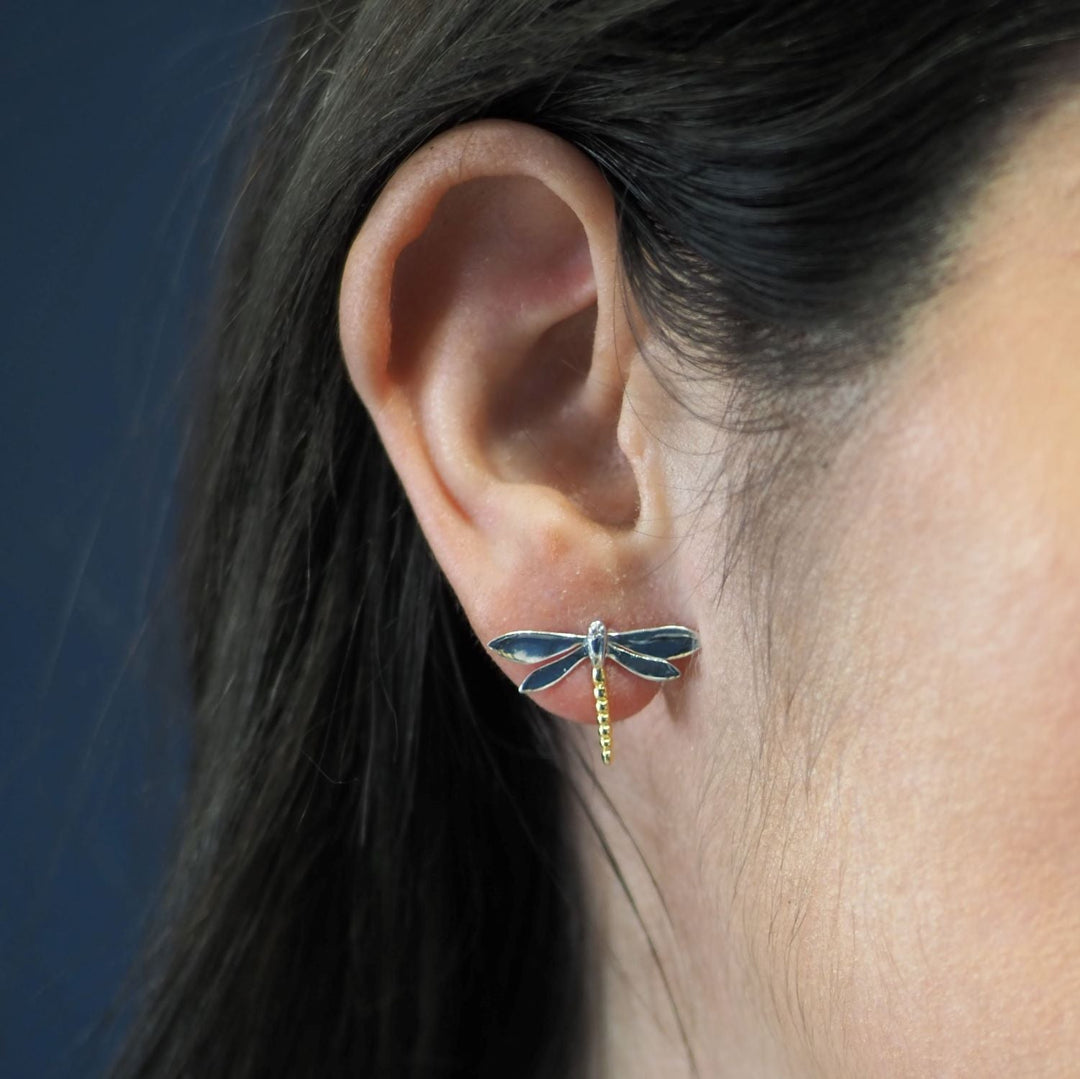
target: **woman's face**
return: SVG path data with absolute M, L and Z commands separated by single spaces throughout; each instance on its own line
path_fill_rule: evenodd
M 745 985 L 796 1051 L 793 1074 L 920 1076 L 1072 1076 L 1080 1065 L 1080 102 L 1058 107 L 1034 128 L 977 205 L 962 253 L 943 291 L 917 318 L 905 343 L 860 408 L 851 435 L 817 472 L 769 558 L 767 679 L 747 676 L 739 658 L 739 626 L 761 665 L 762 629 L 737 599 L 689 599 L 704 625 L 699 677 L 686 683 L 687 742 L 666 766 L 684 775 L 682 820 L 696 805 L 702 822 L 698 877 L 675 889 L 675 912 L 700 935 L 685 947 L 708 956 L 743 949 L 725 983 Z M 709 527 L 691 529 L 683 553 L 689 582 L 717 555 Z M 681 845 L 669 839 L 651 845 L 660 873 Z M 713 1000 L 716 1015 L 732 1001 Z
M 657 786 L 673 786 L 664 819 L 636 808 L 640 783 L 616 798 L 664 889 L 694 980 L 723 986 L 699 1008 L 689 1005 L 691 1041 L 708 1042 L 708 1015 L 736 1014 L 747 998 L 775 1024 L 765 1039 L 736 1030 L 715 1039 L 738 1057 L 741 1036 L 747 1062 L 772 1057 L 775 1069 L 745 1075 L 906 1076 L 1075 1076 L 1080 1057 L 1080 102 L 1056 108 L 1033 128 L 976 207 L 956 267 L 861 406 L 847 441 L 801 486 L 798 503 L 767 558 L 748 559 L 750 591 L 688 588 L 687 604 L 704 626 L 702 655 L 676 706 L 691 718 L 670 746 L 633 721 L 618 730 L 623 758 L 646 753 Z M 714 523 L 695 509 L 704 474 L 697 452 L 684 461 L 685 518 L 694 522 L 680 551 L 687 583 L 702 582 L 717 556 Z M 698 821 L 692 842 L 664 821 Z M 761 661 L 765 620 L 769 626 L 768 660 Z
M 482 641 L 511 629 L 677 621 L 698 628 L 702 646 L 683 677 L 650 699 L 612 670 L 616 765 L 582 787 L 606 845 L 588 874 L 597 906 L 609 1075 L 682 1075 L 686 1042 L 709 1079 L 1070 1075 L 1080 1060 L 1080 468 L 1080 98 L 1034 120 L 972 210 L 946 284 L 913 318 L 901 346 L 837 409 L 846 432 L 752 492 L 759 507 L 741 544 L 725 547 L 739 521 L 716 461 L 736 461 L 768 438 L 716 424 L 716 381 L 688 380 L 674 398 L 639 357 L 618 296 L 616 217 L 610 191 L 595 165 L 556 137 L 515 123 L 489 122 L 442 135 L 395 174 L 352 245 L 341 292 L 344 356 L 437 555 Z M 555 714 L 587 721 L 572 728 L 588 761 L 596 742 L 588 674 L 582 669 L 540 698 Z M 670 1023 L 672 998 L 686 1033 Z

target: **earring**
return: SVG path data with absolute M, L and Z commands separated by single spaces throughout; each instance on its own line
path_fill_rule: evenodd
M 687 656 L 699 650 L 700 642 L 695 631 L 679 626 L 663 626 L 637 630 L 609 633 L 602 621 L 594 620 L 584 635 L 526 630 L 508 633 L 489 642 L 488 649 L 516 662 L 545 664 L 527 675 L 518 688 L 521 693 L 531 693 L 553 686 L 587 658 L 591 664 L 601 757 L 604 764 L 611 764 L 612 744 L 604 662 L 608 657 L 633 674 L 652 681 L 666 681 L 679 677 L 681 673 L 669 660 Z

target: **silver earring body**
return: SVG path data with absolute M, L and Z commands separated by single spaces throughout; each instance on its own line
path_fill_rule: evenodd
M 681 626 L 664 626 L 609 633 L 601 620 L 593 620 L 585 635 L 527 630 L 512 632 L 493 639 L 487 647 L 498 654 L 520 663 L 544 663 L 523 679 L 518 688 L 523 693 L 536 692 L 554 685 L 587 659 L 591 666 L 602 762 L 610 765 L 612 757 L 611 730 L 604 665 L 606 659 L 610 659 L 637 676 L 653 681 L 666 681 L 679 677 L 681 672 L 670 660 L 687 656 L 699 650 L 700 642 L 695 631 Z

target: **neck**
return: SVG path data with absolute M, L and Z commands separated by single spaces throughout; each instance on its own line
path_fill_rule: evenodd
M 574 732 L 579 752 L 597 777 L 595 781 L 586 768 L 575 769 L 574 779 L 583 801 L 577 824 L 591 901 L 597 1030 L 596 1055 L 589 1075 L 595 1079 L 793 1079 L 804 1075 L 789 1062 L 774 1023 L 769 1022 L 749 966 L 740 955 L 731 910 L 702 866 L 701 820 L 690 790 L 676 782 L 662 784 L 672 794 L 662 806 L 656 779 L 668 766 L 647 743 L 650 723 L 622 722 L 616 729 L 616 761 L 608 768 L 593 760 L 597 752 L 592 729 Z M 642 782 L 649 783 L 649 798 L 642 798 Z

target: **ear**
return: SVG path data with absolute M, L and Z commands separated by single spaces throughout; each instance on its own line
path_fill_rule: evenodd
M 616 631 L 678 622 L 665 574 L 671 543 L 662 464 L 633 399 L 656 387 L 638 353 L 630 305 L 620 287 L 614 200 L 601 172 L 573 146 L 540 129 L 506 121 L 485 121 L 453 129 L 416 152 L 392 177 L 366 219 L 349 252 L 340 293 L 340 333 L 350 378 L 371 415 L 436 557 L 481 641 L 523 629 L 583 634 L 594 618 Z M 547 710 L 588 723 L 596 719 L 588 663 L 537 697 Z M 641 710 L 659 687 L 607 664 L 613 720 Z M 519 683 L 530 669 L 500 658 L 505 673 Z

